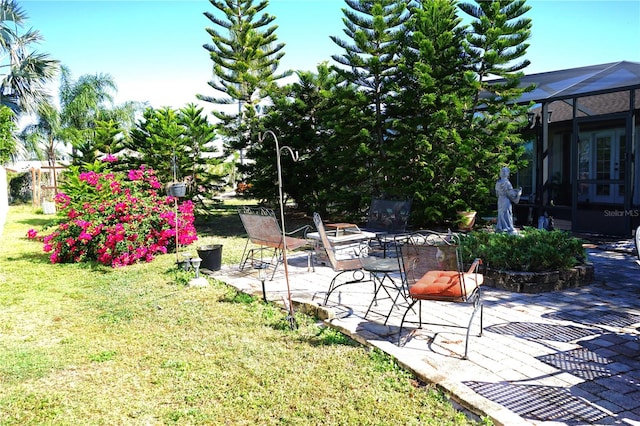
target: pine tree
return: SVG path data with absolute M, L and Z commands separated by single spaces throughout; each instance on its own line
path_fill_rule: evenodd
M 460 9 L 473 18 L 467 34 L 465 48 L 471 64 L 470 69 L 474 72 L 475 95 L 467 114 L 467 132 L 462 136 L 465 141 L 463 154 L 474 158 L 474 184 L 466 187 L 465 193 L 469 194 L 481 192 L 485 199 L 489 199 L 492 185 L 497 177 L 500 167 L 507 165 L 516 169 L 522 164 L 523 143 L 520 133 L 522 127 L 527 121 L 526 113 L 529 106 L 514 103 L 527 91 L 533 90 L 533 86 L 519 87 L 523 71 L 531 62 L 524 58 L 529 45 L 525 42 L 530 38 L 531 20 L 523 17 L 530 8 L 524 0 L 476 0 L 475 4 L 465 3 L 459 5 Z M 504 79 L 499 83 L 491 80 L 492 76 Z
M 286 86 L 272 96 L 273 105 L 268 108 L 260 124 L 276 133 L 281 146 L 287 145 L 299 152 L 300 160 L 293 163 L 288 155 L 282 157 L 282 170 L 286 193 L 297 202 L 300 208 L 321 213 L 355 213 L 359 210 L 361 194 L 369 194 L 369 172 L 366 166 L 365 146 L 368 139 L 361 134 L 359 125 L 367 113 L 360 108 L 366 95 L 354 85 L 346 83 L 324 62 L 317 67 L 317 72 L 297 72 L 299 81 Z M 263 146 L 254 146 L 250 155 L 257 160 L 251 166 L 249 177 L 252 184 L 251 196 L 272 201 L 277 194 L 274 146 L 268 138 Z
M 399 68 L 401 77 L 398 86 L 398 95 L 390 110 L 393 133 L 390 139 L 393 146 L 387 166 L 392 185 L 406 190 L 414 199 L 412 210 L 423 224 L 438 223 L 446 219 L 462 180 L 459 167 L 472 160 L 460 158 L 462 141 L 461 134 L 466 124 L 466 109 L 472 100 L 474 87 L 468 82 L 469 77 L 463 47 L 464 33 L 454 0 L 421 0 L 411 10 L 411 16 L 406 25 L 409 38 L 406 42 Z
M 181 140 L 185 131 L 179 120 L 179 112 L 167 106 L 159 110 L 149 106 L 144 112 L 141 120 L 131 132 L 131 140 L 125 142 L 128 154 L 124 159 L 129 169 L 136 169 L 143 165 L 150 168 L 154 169 L 160 181 L 165 184 L 173 181 L 174 175 L 177 180 L 182 181 L 187 174 L 185 170 L 189 163 L 188 152 Z
M 313 151 L 325 153 L 326 132 L 322 122 L 324 106 L 321 90 L 330 90 L 335 82 L 335 76 L 331 79 L 321 77 L 311 72 L 298 71 L 298 82 L 287 85 L 271 95 L 272 105 L 266 108 L 261 124 L 262 128 L 271 130 L 277 136 L 280 146 L 288 146 L 299 153 L 300 162 L 293 162 L 288 155 L 281 155 L 282 174 L 286 196 L 293 198 L 304 209 L 309 195 L 317 191 L 320 178 L 316 172 L 321 166 Z M 269 136 L 261 145 L 255 144 L 247 154 L 256 161 L 248 167 L 248 179 L 251 183 L 250 196 L 275 204 L 278 199 L 277 174 L 274 141 Z M 327 67 L 320 65 L 328 74 Z
M 160 181 L 166 184 L 175 179 L 187 183 L 187 197 L 197 201 L 212 198 L 221 187 L 222 177 L 216 173 L 216 166 L 222 162 L 216 155 L 218 151 L 213 144 L 215 137 L 215 128 L 203 115 L 203 108 L 190 103 L 179 110 L 167 107 L 161 109 L 147 108 L 143 114 L 143 118 L 131 132 L 131 139 L 123 141 L 128 153 L 124 161 L 128 168 L 137 168 L 144 165 L 155 170 Z
M 529 60 L 523 58 L 529 45 L 525 42 L 530 38 L 531 20 L 522 16 L 531 8 L 525 4 L 527 0 L 476 0 L 476 4 L 464 3 L 459 4 L 459 8 L 474 19 L 471 23 L 471 29 L 467 34 L 467 52 L 473 60 L 472 70 L 476 73 L 478 84 L 473 106 L 470 110 L 471 114 L 477 110 L 481 92 L 493 93 L 493 95 L 482 99 L 482 103 L 489 102 L 503 104 L 518 98 L 526 90 L 517 87 L 524 74 L 522 70 L 530 64 Z M 491 76 L 505 79 L 505 83 L 495 84 L 488 80 Z
M 367 148 L 371 157 L 368 167 L 372 177 L 372 192 L 379 193 L 385 177 L 379 175 L 386 158 L 385 139 L 387 135 L 387 120 L 385 111 L 390 102 L 395 85 L 400 48 L 399 41 L 404 33 L 404 23 L 407 17 L 407 2 L 394 0 L 344 0 L 350 9 L 343 8 L 345 30 L 348 40 L 343 40 L 335 36 L 330 38 L 345 51 L 342 55 L 333 55 L 332 58 L 342 66 L 337 69 L 349 83 L 354 84 L 366 93 L 365 103 L 360 108 L 372 111 L 366 122 L 361 123 L 361 129 L 370 139 Z
M 180 109 L 179 122 L 184 129 L 182 142 L 186 149 L 188 160 L 183 171 L 189 184 L 188 191 L 192 199 L 196 200 L 211 199 L 222 187 L 223 177 L 218 171 L 217 166 L 223 162 L 218 156 L 219 152 L 214 144 L 216 135 L 215 126 L 209 123 L 203 112 L 203 108 L 191 103 Z
M 74 151 L 72 154 L 73 164 L 83 166 L 88 164 L 92 164 L 97 160 L 103 159 L 107 155 L 115 155 L 120 153 L 124 148 L 122 141 L 124 131 L 118 122 L 114 120 L 94 120 L 92 131 L 93 135 L 90 139 L 81 141 L 74 146 Z
M 211 37 L 211 44 L 204 45 L 213 63 L 213 79 L 207 84 L 217 92 L 217 96 L 198 95 L 199 99 L 219 105 L 224 107 L 213 112 L 214 116 L 220 120 L 218 131 L 225 139 L 226 148 L 230 151 L 242 151 L 255 141 L 256 107 L 275 85 L 276 81 L 290 74 L 290 72 L 276 73 L 280 59 L 284 56 L 283 43 L 277 43 L 276 26 L 271 25 L 276 18 L 266 13 L 259 14 L 269 5 L 267 0 L 260 1 L 255 4 L 254 0 L 210 0 L 211 5 L 217 10 L 217 15 L 209 12 L 204 13 L 215 27 L 205 29 Z M 232 104 L 237 104 L 237 110 L 233 112 Z

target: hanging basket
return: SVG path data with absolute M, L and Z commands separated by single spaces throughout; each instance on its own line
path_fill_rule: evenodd
M 181 182 L 177 182 L 179 183 L 174 183 L 170 184 L 167 188 L 167 193 L 169 196 L 180 197 L 184 197 L 186 194 L 186 184 Z

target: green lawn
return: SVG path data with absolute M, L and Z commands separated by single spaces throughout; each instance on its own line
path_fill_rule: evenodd
M 160 257 L 152 262 L 115 270 L 95 264 L 50 264 L 41 243 L 25 239 L 27 229 L 42 227 L 50 217 L 35 214 L 30 207 L 11 207 L 0 246 L 0 425 L 62 425 L 247 424 L 342 424 L 346 425 L 447 424 L 471 424 L 465 416 L 454 410 L 444 395 L 416 381 L 385 355 L 365 348 L 334 331 L 321 327 L 312 318 L 298 317 L 299 329 L 291 332 L 283 311 L 238 293 L 218 281 L 203 289 L 185 287 L 187 276 L 175 268 L 175 253 Z M 230 231 L 235 209 L 221 206 L 215 217 L 210 217 L 198 243 L 224 243 L 223 262 L 236 262 L 245 241 Z

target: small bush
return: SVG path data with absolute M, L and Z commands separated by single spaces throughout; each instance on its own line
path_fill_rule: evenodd
M 504 233 L 494 233 L 479 231 L 475 231 L 468 234 L 460 241 L 463 260 L 470 263 L 476 257 L 481 258 L 486 266 L 493 269 L 520 272 L 542 272 L 567 269 L 585 262 L 586 254 L 582 240 L 574 237 L 564 231 L 557 230 L 549 231 L 532 228 L 526 228 L 518 235 L 511 235 Z

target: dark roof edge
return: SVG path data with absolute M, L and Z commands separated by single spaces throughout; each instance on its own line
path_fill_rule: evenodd
M 628 65 L 632 67 L 640 67 L 640 62 L 626 61 L 620 61 L 616 62 L 606 63 L 573 68 L 529 74 L 525 74 L 521 79 L 520 88 L 534 84 L 538 85 L 541 76 L 547 79 L 555 74 L 560 76 L 569 72 L 591 71 L 597 75 L 615 68 Z M 600 94 L 621 92 L 629 90 L 640 89 L 640 79 L 638 83 L 630 84 L 614 88 L 600 90 L 596 90 L 579 93 L 574 93 L 563 95 L 562 93 L 570 89 L 571 86 L 560 89 L 554 94 L 541 98 L 531 98 L 527 100 L 514 102 L 517 104 L 529 104 L 530 102 L 539 103 L 548 103 L 559 100 L 598 95 Z M 586 80 L 592 79 L 594 76 L 590 77 L 575 83 L 572 86 L 582 83 Z M 497 83 L 506 80 L 501 78 L 490 81 Z

